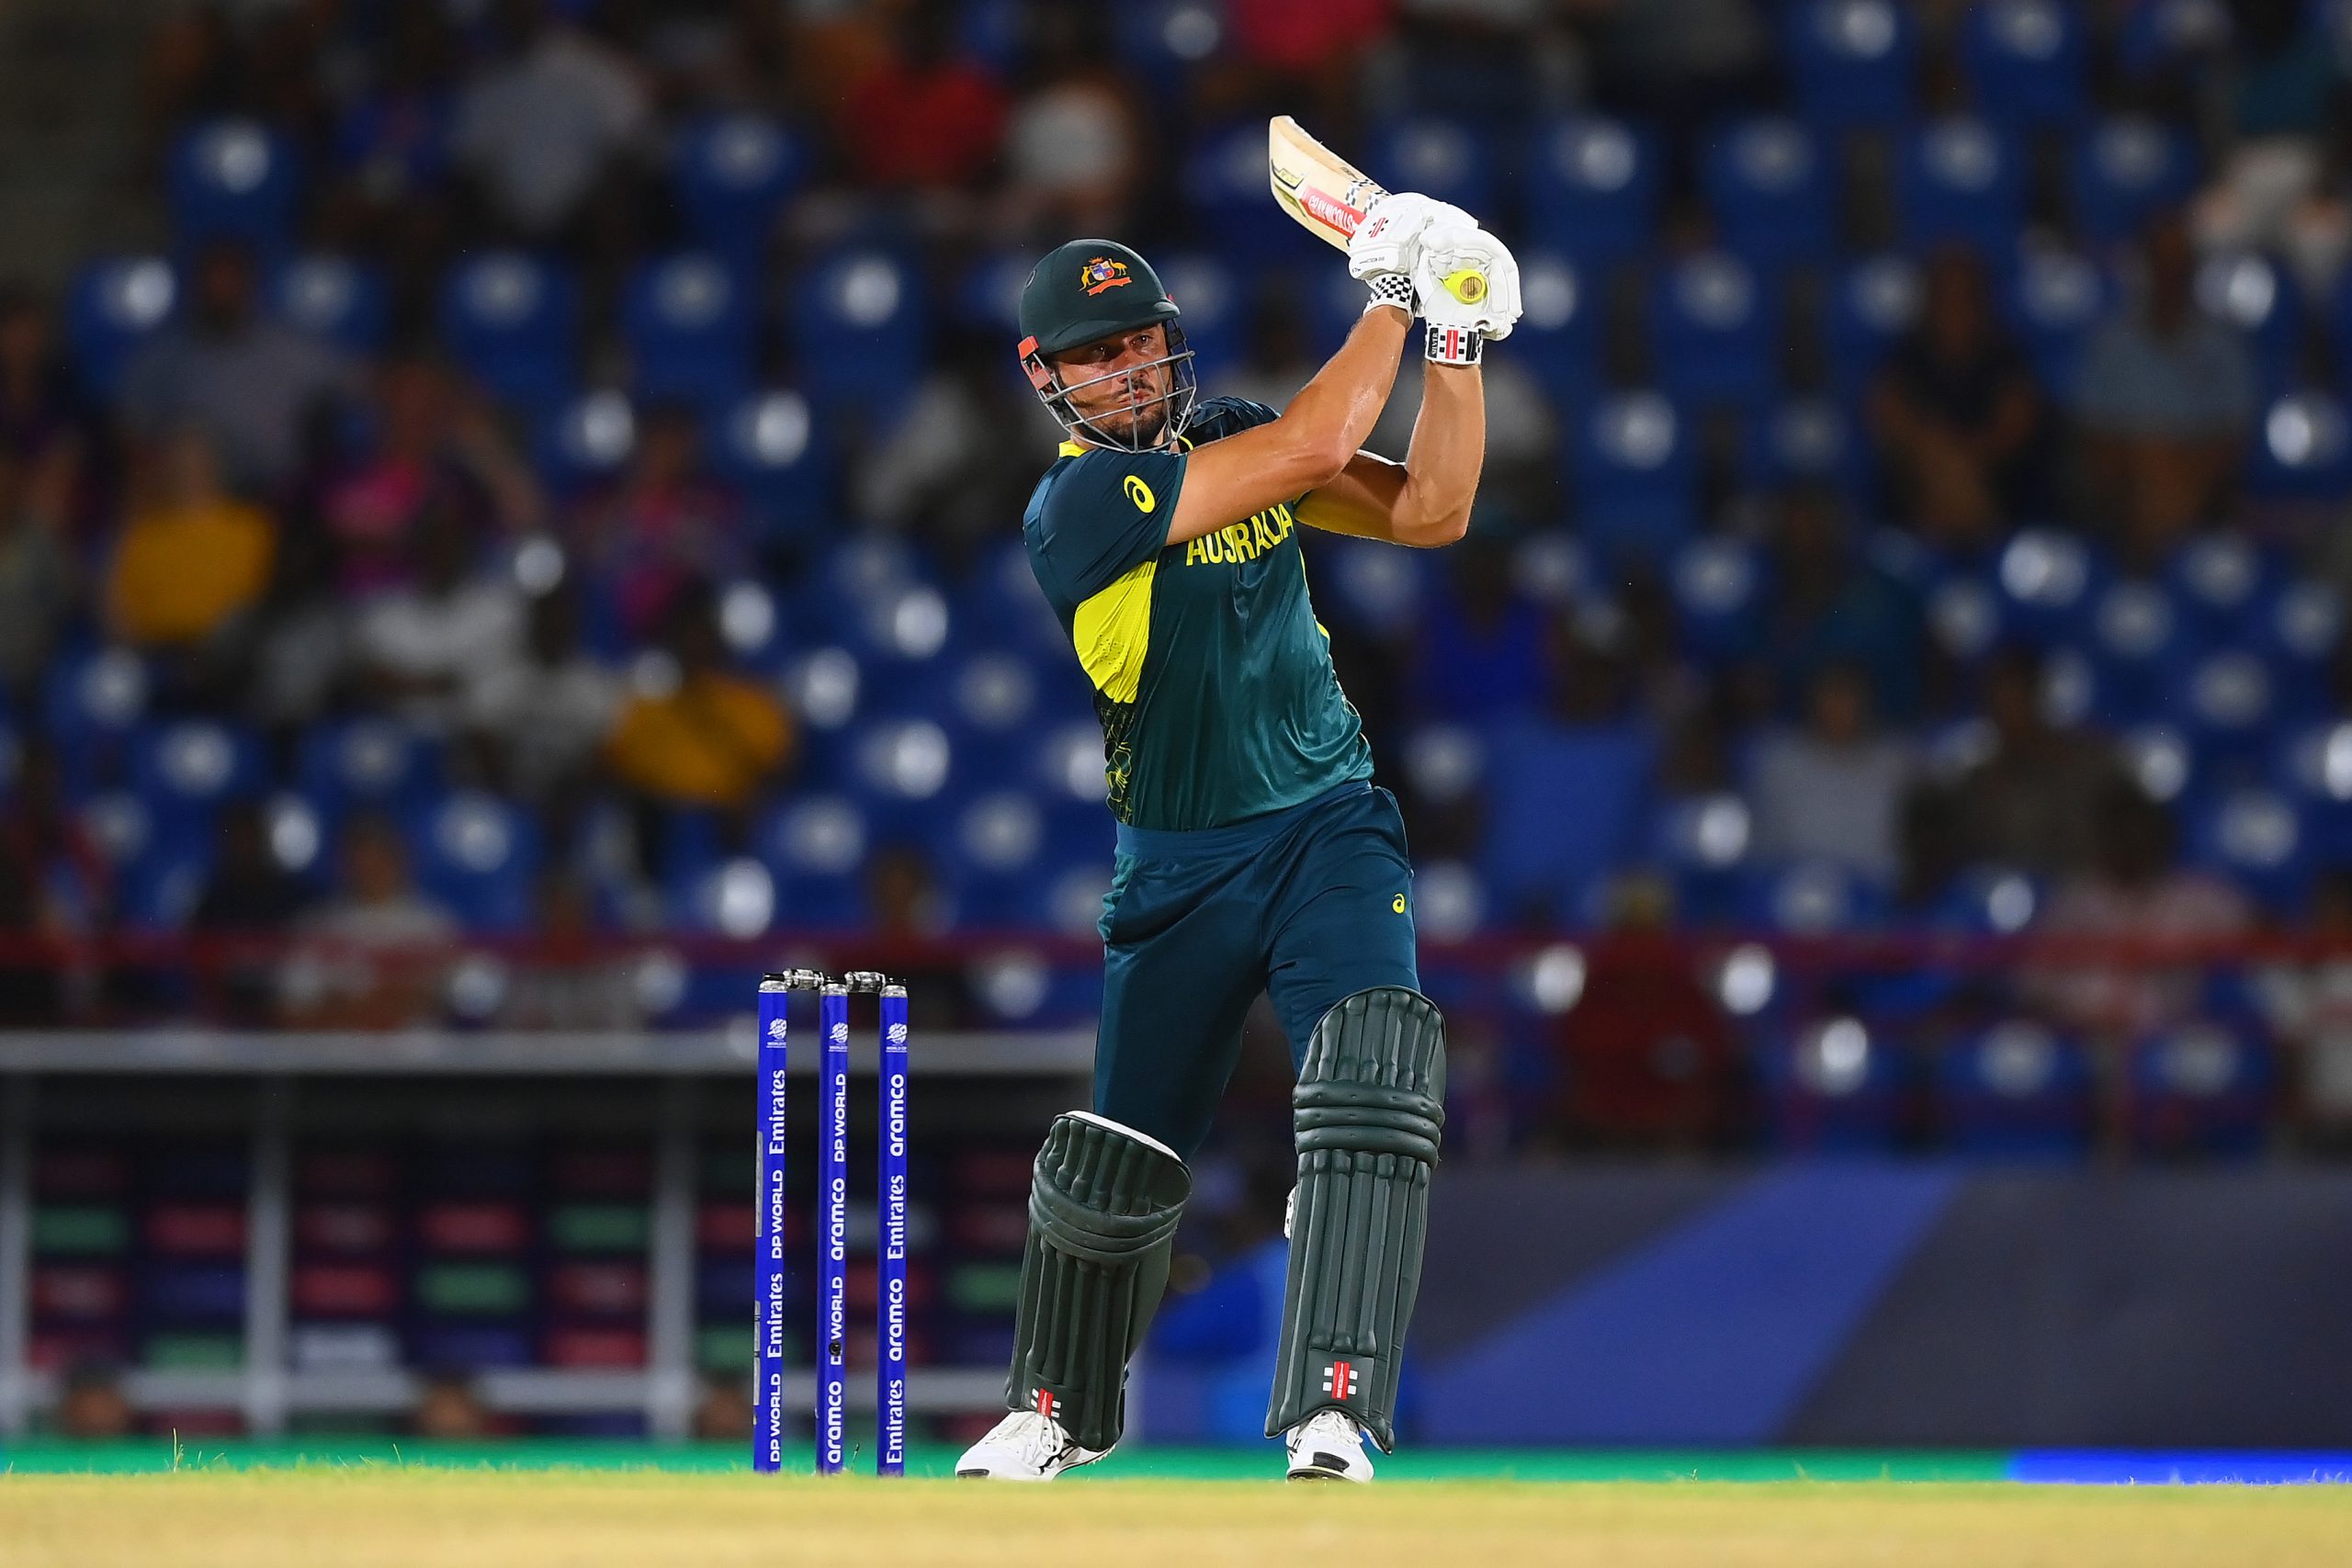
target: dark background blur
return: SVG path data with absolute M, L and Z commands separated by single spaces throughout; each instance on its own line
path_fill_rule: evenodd
M 920 1358 L 942 1423 L 992 1403 L 1024 1166 L 1045 1112 L 1083 1092 L 1110 836 L 1084 678 L 1031 582 L 1015 530 L 1056 434 L 1012 359 L 1012 301 L 1031 260 L 1078 234 L 1140 246 L 1167 278 L 1206 385 L 1280 405 L 1338 343 L 1362 304 L 1338 257 L 1287 221 L 1265 189 L 1264 119 L 1285 112 L 1394 187 L 1462 202 L 1517 248 L 1528 314 L 1487 368 L 1487 477 L 1468 540 L 1442 553 L 1318 537 L 1308 544 L 1317 608 L 1374 749 L 1404 800 L 1429 987 L 1453 1030 L 1450 1157 L 1595 1247 L 1572 1170 L 1649 1170 L 1669 1230 L 1701 1202 L 1681 1179 L 1773 1180 L 1814 1155 L 1897 1186 L 1849 1200 L 1949 1240 L 1969 1182 L 2128 1170 L 2225 1195 L 2246 1180 L 2264 1213 L 2310 1214 L 2261 1257 L 2340 1256 L 2331 1194 L 2352 1124 L 2352 8 L 2333 0 L 17 0 L 0 17 L 0 1427 L 78 1399 L 110 1423 L 447 1420 L 454 1428 L 721 1431 L 741 1419 L 746 1030 L 763 967 L 886 964 L 913 980 L 931 1247 Z M 1221 1432 L 1216 1376 L 1257 1374 L 1249 1280 L 1288 1186 L 1287 1063 L 1258 1020 L 1173 1315 L 1174 1435 Z M 2244 1296 L 2177 1328 L 2171 1350 L 2258 1329 L 2292 1288 L 2195 1238 L 2243 1240 L 2251 1197 L 2214 1208 L 2143 1288 L 2160 1307 L 2183 1276 L 2233 1274 Z M 1736 1420 L 1702 1399 L 1696 1438 L 1879 1439 L 1873 1415 L 1810 1428 L 1768 1399 Z M 2158 1438 L 2342 1435 L 2197 1404 Z M 2020 1406 L 1927 1422 L 1916 1440 L 2009 1440 Z M 1417 358 L 1373 445 L 1403 455 Z

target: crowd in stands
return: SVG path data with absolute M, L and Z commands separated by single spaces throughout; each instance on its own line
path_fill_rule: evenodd
M 1464 203 L 1516 244 L 1529 315 L 1488 360 L 1489 472 L 1468 542 L 1431 557 L 1332 539 L 1309 545 L 1318 610 L 1414 836 L 1422 931 L 1441 941 L 1516 930 L 2230 933 L 2344 919 L 2352 843 L 2352 646 L 2340 638 L 2352 443 L 2342 391 L 2352 342 L 2352 12 L 2302 0 L 1169 0 L 1107 8 L 1016 1 L 296 0 L 179 8 L 144 62 L 154 254 L 95 257 L 64 293 L 0 296 L 0 649 L 12 784 L 0 837 L 0 929 L 306 933 L 329 940 L 294 978 L 230 987 L 233 1016 L 397 1024 L 439 1014 L 448 975 L 402 987 L 347 972 L 353 948 L 525 929 L 587 954 L 609 932 L 1090 931 L 1108 847 L 1083 684 L 1024 577 L 1015 525 L 1055 434 L 1013 365 L 1009 303 L 1034 254 L 1075 232 L 1116 234 L 1162 264 L 1212 391 L 1283 401 L 1357 309 L 1336 262 L 1264 196 L 1263 117 L 1291 111 L 1386 179 Z M 2135 974 L 2070 973 L 2024 998 L 2064 1027 L 2137 1033 L 2191 1016 L 2204 998 Z M 496 1011 L 572 1027 L 669 1014 L 678 991 L 614 983 L 583 959 L 566 978 L 503 985 Z M 1025 971 L 956 986 L 954 1010 L 1018 1018 L 1064 996 Z M 35 1020 L 87 1010 L 70 977 L 8 970 L 12 1012 Z M 1401 454 L 1418 396 L 1411 365 L 1373 445 Z M 1636 1010 L 1596 967 L 1584 1005 Z

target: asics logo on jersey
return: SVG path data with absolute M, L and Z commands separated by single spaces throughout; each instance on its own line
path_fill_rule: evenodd
M 1131 474 L 1125 478 L 1123 487 L 1126 495 L 1141 513 L 1148 513 L 1154 510 L 1156 499 L 1152 491 L 1140 477 Z

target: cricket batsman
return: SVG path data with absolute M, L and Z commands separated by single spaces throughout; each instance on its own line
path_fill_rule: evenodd
M 1372 784 L 1373 758 L 1310 604 L 1299 526 L 1430 547 L 1464 536 L 1484 460 L 1483 342 L 1508 335 L 1520 312 L 1516 261 L 1462 209 L 1402 192 L 1371 206 L 1349 246 L 1349 269 L 1372 296 L 1345 344 L 1283 412 L 1230 397 L 1201 400 L 1179 310 L 1142 255 L 1110 240 L 1073 240 L 1039 263 L 1020 300 L 1021 364 L 1066 434 L 1023 520 L 1029 560 L 1096 693 L 1117 852 L 1102 921 L 1106 974 L 1091 1109 L 1057 1117 L 1035 1162 L 1005 1418 L 962 1457 L 961 1476 L 1040 1482 L 1104 1457 L 1121 1438 L 1126 1371 L 1161 1297 L 1197 1152 L 1237 1060 L 1245 1010 L 1267 992 L 1293 1049 L 1297 1165 L 1283 1325 L 1265 1432 L 1286 1438 L 1290 1478 L 1371 1479 L 1364 1437 L 1390 1450 L 1402 1344 L 1417 1292 L 1443 1112 L 1444 1021 L 1418 987 L 1410 864 L 1396 799 Z M 1359 450 L 1387 400 L 1415 314 L 1425 321 L 1426 390 L 1404 464 Z

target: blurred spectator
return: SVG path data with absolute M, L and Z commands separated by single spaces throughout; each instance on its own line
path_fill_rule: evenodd
M 91 414 L 66 359 L 58 352 L 51 315 L 33 295 L 21 289 L 0 288 L 0 457 L 13 458 L 22 468 L 23 482 L 51 508 L 60 523 L 73 521 L 77 487 L 87 453 Z
M 413 1429 L 419 1438 L 451 1442 L 474 1441 L 492 1434 L 494 1422 L 471 1377 L 459 1371 L 443 1370 L 425 1374 L 413 1417 Z
M 44 740 L 26 740 L 0 821 L 0 941 L 74 934 L 100 928 L 107 916 L 111 889 L 107 863 L 71 807 L 59 757 Z M 46 953 L 17 949 L 0 961 L 0 1019 L 22 1028 L 56 1022 L 65 997 L 66 971 Z
M 1035 453 L 1057 437 L 1057 429 L 1031 392 L 1007 373 L 1005 340 L 997 333 L 967 329 L 945 333 L 929 373 L 887 434 L 866 445 L 850 479 L 856 515 L 882 527 L 911 533 L 936 550 L 944 569 L 953 576 L 989 545 L 1001 541 L 1004 518 L 1019 516 L 1036 480 Z
M 272 851 L 268 821 L 259 803 L 243 799 L 223 807 L 213 828 L 215 852 L 213 867 L 189 920 L 193 930 L 228 933 L 272 933 L 288 931 L 310 900 L 303 884 L 282 866 Z
M 427 5 L 391 6 L 368 86 L 345 106 L 333 134 L 333 159 L 342 176 L 328 200 L 327 227 L 349 247 L 388 252 L 403 270 L 436 246 L 447 215 L 440 197 L 451 157 L 451 135 L 456 110 L 455 49 L 447 8 Z
M 753 1430 L 754 1412 L 741 1375 L 705 1378 L 694 1411 L 692 1426 L 694 1438 L 699 1441 L 741 1443 L 750 1438 Z
M 294 1021 L 314 1027 L 390 1029 L 428 1025 L 441 1017 L 441 980 L 446 944 L 458 934 L 458 924 L 447 910 L 418 891 L 412 880 L 407 845 L 390 818 L 364 811 L 345 820 L 339 840 L 339 884 L 334 896 L 301 922 L 307 942 L 288 964 L 281 981 L 286 1010 Z
M 249 253 L 232 244 L 216 244 L 199 253 L 191 266 L 186 311 L 130 364 L 122 390 L 122 408 L 135 433 L 150 440 L 179 426 L 193 425 L 209 436 L 231 487 L 248 494 L 271 491 L 294 476 L 303 456 L 303 438 L 316 405 L 349 390 L 349 369 L 334 351 L 261 312 L 255 264 Z
M 968 186 L 995 163 L 1004 138 L 1008 106 L 1003 89 L 981 62 L 958 54 L 956 45 L 957 7 L 945 0 L 911 0 L 895 25 L 891 50 L 831 101 L 836 114 L 835 135 L 854 175 L 862 184 L 951 192 Z
M 444 366 L 422 357 L 402 357 L 386 364 L 376 378 L 376 439 L 370 451 L 327 484 L 321 501 L 325 523 L 338 542 L 346 592 L 369 592 L 400 580 L 409 564 L 410 532 L 429 502 L 445 504 L 484 529 L 515 532 L 538 521 L 542 505 L 536 479 L 499 430 L 491 408 L 476 392 L 459 387 Z
M 352 632 L 349 609 L 335 591 L 335 556 L 332 540 L 316 527 L 288 530 L 275 552 L 270 583 L 257 610 L 245 681 L 245 710 L 258 723 L 282 738 L 324 715 L 348 673 Z
M 915 944 L 937 939 L 953 926 L 955 912 L 930 858 L 918 844 L 899 842 L 884 845 L 869 857 L 863 876 L 870 931 L 878 942 Z M 941 964 L 906 968 L 911 1027 L 922 1032 L 971 1026 L 975 1016 L 973 988 L 963 964 Z
M 121 1390 L 118 1370 L 105 1362 L 80 1359 L 66 1369 L 53 1419 L 57 1436 L 78 1441 L 110 1441 L 130 1437 L 135 1429 L 135 1414 Z
M 1671 935 L 1672 896 L 1662 881 L 1634 876 L 1612 889 L 1608 932 L 1589 949 L 1581 992 L 1556 1027 L 1557 1078 L 1553 1126 L 1575 1145 L 1698 1150 L 1713 1146 L 1730 1127 L 1733 1039 L 1722 1008 L 1697 976 L 1690 950 Z
M 65 520 L 49 508 L 41 495 L 27 482 L 26 459 L 0 446 L 0 700 L 21 701 L 39 679 L 62 631 L 75 610 L 79 583 L 74 560 L 62 538 Z
M 1244 398 L 1282 411 L 1321 367 L 1309 347 L 1305 303 L 1296 288 L 1271 283 L 1258 290 L 1251 300 L 1248 328 L 1243 337 L 1244 363 L 1217 378 L 1215 393 Z
M 2043 876 L 2064 876 L 2082 869 L 2098 842 L 2099 814 L 2116 796 L 2121 769 L 2111 749 L 2101 738 L 2052 723 L 2042 707 L 2042 660 L 2032 649 L 2012 646 L 1997 652 L 1984 674 L 1984 707 L 1990 723 L 1990 751 L 1954 780 L 1950 791 L 1951 827 L 1962 864 L 1994 864 Z
M 1920 608 L 1914 594 L 1855 547 L 1838 501 L 1826 491 L 1807 489 L 1792 491 L 1782 499 L 1772 552 L 1770 594 L 1752 676 L 1762 679 L 1765 689 L 1754 698 L 1762 713 L 1792 712 L 1820 670 L 1833 663 L 1855 664 L 1874 672 L 1878 705 L 1892 718 L 1915 717 L 1919 700 Z
M 591 566 L 611 587 L 625 631 L 634 642 L 646 642 L 658 636 L 673 604 L 701 581 L 741 570 L 746 556 L 746 516 L 741 499 L 733 488 L 710 473 L 706 463 L 700 422 L 690 409 L 675 405 L 653 410 L 644 419 L 627 471 L 616 488 L 588 503 L 579 532 Z
M 2306 1130 L 2339 1148 L 2352 1130 L 2352 870 L 2337 867 L 2322 872 L 2312 882 L 2309 934 L 2321 948 L 2309 962 L 2276 964 L 2259 974 L 2256 993 L 2271 1025 L 2300 1057 L 2301 1102 Z
M 607 761 L 619 781 L 653 802 L 738 811 L 750 807 L 783 771 L 792 756 L 796 738 L 790 717 L 766 686 L 734 673 L 728 666 L 708 598 L 697 593 L 673 605 L 662 657 L 641 662 L 606 750 Z
M 1129 205 L 1139 193 L 1142 126 L 1137 115 L 1138 87 L 1114 70 L 1114 50 L 1104 31 L 1109 12 L 1069 6 L 1034 11 L 1038 34 L 1029 50 L 1027 77 L 1010 119 L 1006 141 L 1008 191 L 996 211 L 1011 234 L 1054 244 L 1072 233 L 1114 233 L 1125 229 Z
M 551 872 L 542 876 L 537 889 L 534 951 L 513 976 L 501 1013 L 501 1023 L 509 1029 L 591 1032 L 630 1031 L 642 1025 L 634 965 L 616 963 L 599 942 L 594 891 L 579 878 L 565 872 Z
M 1998 327 L 1983 264 L 1971 253 L 1946 249 L 1930 259 L 1926 271 L 1923 306 L 1918 324 L 1896 344 L 1871 396 L 1871 422 L 1882 445 L 1901 513 L 1939 545 L 1979 546 L 2022 510 L 2036 446 L 2042 405 L 2030 367 L 2015 343 Z
M 1640 113 L 1684 121 L 1721 113 L 1730 107 L 1756 102 L 1770 83 L 1770 35 L 1753 0 L 1583 0 L 1572 8 L 1603 17 L 1599 76 L 1611 100 Z
M 2254 914 L 2242 894 L 2215 878 L 2175 864 L 2175 829 L 2169 812 L 2127 779 L 2111 779 L 2095 800 L 2091 863 L 2056 889 L 2039 929 L 2053 935 L 2149 940 L 2228 937 L 2251 929 Z M 2031 988 L 2070 1021 L 2086 1030 L 2132 1038 L 2182 1021 L 2198 1010 L 2202 972 L 2179 965 L 2113 967 L 2079 964 L 2040 976 Z
M 289 931 L 310 901 L 308 888 L 280 864 L 271 846 L 268 822 L 258 803 L 238 800 L 222 808 L 214 824 L 215 854 L 211 872 L 188 921 L 191 931 L 233 937 L 273 936 Z M 229 965 L 220 976 L 221 1021 L 236 1027 L 260 1027 L 275 1021 L 274 975 L 266 964 L 238 963 Z
M 1907 746 L 1875 728 L 1870 671 L 1851 663 L 1833 663 L 1816 672 L 1809 691 L 1804 728 L 1770 733 L 1756 749 L 1751 789 L 1757 854 L 1773 862 L 1825 862 L 1845 867 L 1883 885 L 1893 886 L 1900 867 L 1899 836 L 1902 805 L 1914 767 Z
M 571 594 L 560 589 L 530 602 L 520 654 L 475 671 L 465 698 L 466 724 L 492 758 L 493 773 L 506 792 L 525 801 L 546 803 L 581 791 L 612 728 L 620 701 L 620 686 L 614 673 L 584 651 L 580 643 L 576 603 Z
M 274 521 L 261 507 L 234 498 L 223 489 L 212 448 L 200 430 L 187 428 L 170 434 L 150 453 L 132 493 L 130 517 L 114 551 L 105 587 L 106 619 L 112 635 L 141 648 L 188 647 L 211 641 L 259 601 L 269 580 L 277 535 Z
M 649 131 L 649 106 L 633 64 L 574 25 L 556 19 L 545 0 L 499 0 L 495 24 L 503 57 L 467 86 L 458 100 L 450 137 L 452 157 L 474 180 L 484 206 L 501 227 L 516 238 L 543 242 L 563 231 L 600 191 L 627 185 L 626 163 Z
M 1470 722 L 1532 708 L 1541 695 L 1548 621 L 1544 609 L 1518 592 L 1510 548 L 1498 540 L 1475 532 L 1448 552 L 1453 592 L 1434 596 L 1424 620 L 1418 660 L 1417 698 L 1421 711 L 1453 721 Z
M 463 521 L 447 502 L 435 502 L 420 521 L 413 543 L 413 583 L 383 595 L 368 607 L 356 625 L 356 652 L 368 687 L 421 729 L 447 735 L 462 722 L 468 688 L 514 663 L 522 643 L 523 610 L 519 593 L 506 576 L 476 571 L 474 545 Z
M 2196 257 L 2179 217 L 2168 216 L 2150 227 L 2142 247 L 2143 268 L 2135 300 L 2097 333 L 2086 355 L 2075 412 L 2084 434 L 2086 477 L 2098 519 L 2145 537 L 2176 538 L 2210 515 L 2237 468 L 2256 400 L 2253 370 L 2245 347 L 2234 331 L 2203 312 L 2194 295 Z

